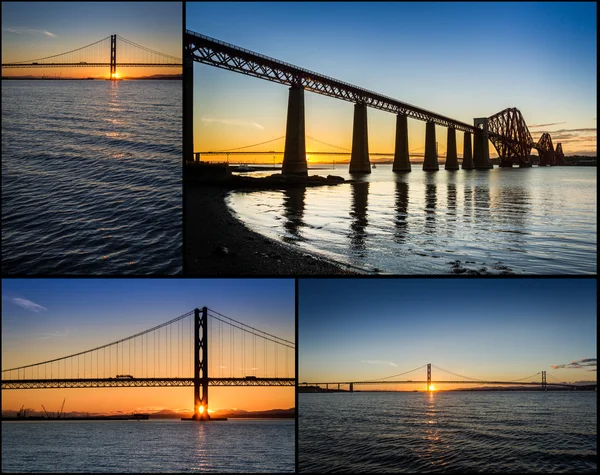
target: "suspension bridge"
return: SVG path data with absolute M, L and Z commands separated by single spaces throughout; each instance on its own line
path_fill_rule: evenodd
M 260 151 L 248 149 L 271 143 L 285 141 L 285 136 L 281 136 L 270 140 L 225 150 L 194 152 L 194 160 L 197 162 L 201 161 L 202 156 L 226 156 L 229 163 L 229 156 L 278 156 L 284 155 L 285 151 L 264 150 Z M 312 156 L 338 156 L 347 157 L 352 155 L 352 150 L 328 143 L 307 135 L 305 138 L 330 148 L 327 150 L 307 151 L 307 157 Z M 394 157 L 394 152 L 369 152 L 370 157 Z M 413 149 L 409 153 L 409 157 L 424 157 L 424 153 L 417 150 L 424 150 L 424 146 Z M 447 157 L 445 153 L 438 153 L 438 157 Z M 438 150 L 444 147 L 438 147 Z
M 183 67 L 181 58 L 159 52 L 133 42 L 117 34 L 114 34 L 85 46 L 70 51 L 36 59 L 6 63 L 2 63 L 2 68 L 44 68 L 109 67 L 109 78 L 118 79 L 117 67 Z
M 436 172 L 439 168 L 435 125 L 447 128 L 446 170 L 458 170 L 459 166 L 456 145 L 456 130 L 464 132 L 462 169 L 488 169 L 493 168 L 489 155 L 489 140 L 495 146 L 501 161 L 500 167 L 530 167 L 532 163 L 530 151 L 536 149 L 539 156 L 539 166 L 562 164 L 565 159 L 560 142 L 554 148 L 550 133 L 545 133 L 535 142 L 521 113 L 517 108 L 508 108 L 489 117 L 474 118 L 471 125 L 377 93 L 198 33 L 186 29 L 184 41 L 184 157 L 186 162 L 193 162 L 195 157 L 193 138 L 193 66 L 196 62 L 288 86 L 289 93 L 282 173 L 307 175 L 305 125 L 304 92 L 308 91 L 354 103 L 354 117 L 349 169 L 350 173 L 371 173 L 368 142 L 367 107 L 382 110 L 396 115 L 396 131 L 393 170 L 397 172 L 411 171 L 408 135 L 408 118 L 426 122 L 425 144 L 423 170 Z M 471 135 L 474 139 L 471 148 Z
M 328 382 L 301 382 L 298 387 L 329 390 L 341 390 L 345 388 L 348 392 L 353 392 L 356 386 L 419 384 L 423 384 L 427 392 L 434 391 L 434 384 L 472 384 L 476 385 L 489 384 L 504 386 L 539 386 L 541 390 L 546 390 L 548 386 L 566 388 L 573 390 L 580 389 L 596 389 L 596 384 L 583 386 L 562 382 L 558 378 L 543 371 L 521 378 L 510 381 L 485 380 L 480 378 L 474 378 L 452 372 L 429 363 L 405 372 L 371 380 L 363 380 Z M 426 371 L 426 379 L 396 379 L 401 376 L 407 377 L 411 374 L 418 375 L 418 371 Z M 432 378 L 432 367 L 440 373 L 440 377 Z
M 183 387 L 192 386 L 194 390 L 194 420 L 209 420 L 208 407 L 209 386 L 295 386 L 295 343 L 252 327 L 203 306 L 157 326 L 113 342 L 65 356 L 45 361 L 2 370 L 2 389 L 85 388 L 162 387 Z

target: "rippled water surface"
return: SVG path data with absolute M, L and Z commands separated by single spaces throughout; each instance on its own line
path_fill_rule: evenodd
M 182 154 L 181 121 L 181 81 L 2 81 L 2 269 L 5 274 L 168 274 L 181 272 L 181 158 Z
M 151 420 L 147 421 L 96 421 L 2 422 L 2 470 L 9 472 L 36 471 L 55 472 L 207 472 L 233 473 L 246 472 L 293 472 L 295 467 L 295 420 L 230 420 L 225 422 L 197 423 L 169 420 Z
M 351 393 L 299 394 L 298 447 L 299 472 L 341 471 L 364 472 L 427 472 L 431 471 L 484 472 L 554 472 L 591 473 L 597 471 L 596 393 L 587 391 L 571 392 L 521 392 L 503 392 L 397 393 Z
M 236 215 L 251 229 L 297 247 L 367 271 L 397 274 L 468 274 L 477 272 L 487 274 L 592 274 L 597 273 L 596 167 L 543 167 L 484 170 L 424 172 L 415 164 L 411 173 L 394 174 L 390 165 L 378 165 L 370 175 L 350 177 L 346 165 L 338 165 L 335 170 L 312 170 L 311 174 L 331 174 L 357 179 L 357 183 L 313 188 L 231 194 L 227 202 Z

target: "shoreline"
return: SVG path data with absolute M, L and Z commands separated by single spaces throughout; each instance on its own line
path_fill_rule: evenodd
M 305 275 L 367 275 L 365 271 L 350 268 L 338 263 L 296 249 L 252 231 L 231 214 L 225 202 L 226 197 L 233 189 L 229 187 L 210 184 L 199 184 L 191 182 L 184 182 L 184 226 L 183 230 L 184 254 L 184 275 L 203 276 L 219 276 L 228 277 L 244 275 L 261 276 L 288 276 L 293 277 Z

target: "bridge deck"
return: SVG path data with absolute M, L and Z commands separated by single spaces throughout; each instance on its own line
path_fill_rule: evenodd
M 140 387 L 183 387 L 194 386 L 194 378 L 139 378 L 127 379 L 105 378 L 91 378 L 89 379 L 68 379 L 18 380 L 2 380 L 2 390 L 9 389 L 30 389 L 63 388 Z M 209 386 L 295 386 L 295 378 L 209 378 Z

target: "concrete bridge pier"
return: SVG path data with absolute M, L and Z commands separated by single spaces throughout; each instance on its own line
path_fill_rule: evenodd
M 492 169 L 493 165 L 490 160 L 489 155 L 488 125 L 488 118 L 474 118 L 474 125 L 477 130 L 474 139 L 474 165 L 476 169 Z
M 303 86 L 295 85 L 289 88 L 288 110 L 287 115 L 286 133 L 284 155 L 282 167 L 282 174 L 287 175 L 308 175 L 307 169 L 305 137 L 304 91 Z
M 473 169 L 474 167 L 471 144 L 471 135 L 469 132 L 465 132 L 464 135 L 463 158 L 462 163 L 462 169 Z
M 409 156 L 408 134 L 407 123 L 407 115 L 399 113 L 397 114 L 396 127 L 396 133 L 395 152 L 393 166 L 393 172 L 400 172 L 411 171 L 411 166 Z
M 434 122 L 427 122 L 426 127 L 425 153 L 423 167 L 423 171 L 438 171 L 439 169 L 438 159 L 436 147 L 435 124 Z
M 367 106 L 363 103 L 355 103 L 354 113 L 353 136 L 351 158 L 349 169 L 349 173 L 371 173 L 368 145 L 367 112 Z
M 447 153 L 446 157 L 445 170 L 458 170 L 459 168 L 457 156 L 456 141 L 456 130 L 452 127 L 448 127 L 447 144 Z
M 353 383 L 350 383 L 349 387 L 349 391 L 352 392 L 354 391 L 354 388 Z

